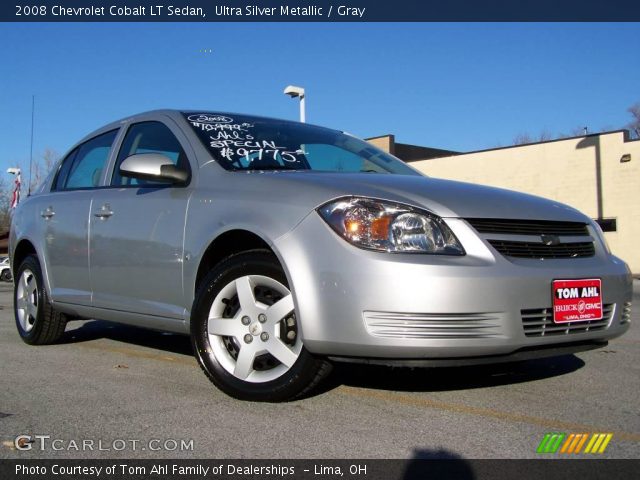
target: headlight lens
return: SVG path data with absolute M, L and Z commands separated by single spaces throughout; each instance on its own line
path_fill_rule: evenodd
M 454 235 L 441 218 L 427 212 L 405 205 L 367 198 L 343 198 L 324 205 L 318 209 L 319 214 L 338 234 L 357 247 L 380 251 L 410 253 L 424 253 L 450 255 L 464 255 L 464 250 Z

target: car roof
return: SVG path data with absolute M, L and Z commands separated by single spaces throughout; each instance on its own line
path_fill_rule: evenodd
M 72 149 L 78 145 L 96 136 L 121 127 L 124 124 L 143 120 L 150 115 L 161 116 L 166 116 L 173 119 L 178 123 L 184 121 L 183 114 L 187 113 L 192 114 L 200 113 L 205 114 L 232 116 L 239 116 L 245 119 L 252 119 L 264 121 L 273 121 L 297 124 L 300 122 L 285 119 L 234 112 L 228 112 L 205 109 L 200 110 L 192 109 L 157 109 L 139 113 L 119 119 L 103 126 L 89 133 L 73 145 Z M 315 127 L 337 132 L 337 130 L 317 125 L 309 124 L 304 124 Z

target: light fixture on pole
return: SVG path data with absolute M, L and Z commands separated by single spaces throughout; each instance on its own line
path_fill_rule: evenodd
M 290 85 L 284 89 L 284 94 L 288 95 L 292 98 L 300 97 L 300 122 L 304 123 L 306 118 L 305 113 L 305 92 L 304 88 Z

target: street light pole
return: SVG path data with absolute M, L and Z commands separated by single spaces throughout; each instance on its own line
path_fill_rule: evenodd
M 300 98 L 300 122 L 305 123 L 306 119 L 305 102 L 305 88 L 289 85 L 284 90 L 284 94 L 288 95 L 292 98 Z
M 300 97 L 300 122 L 305 123 L 306 119 L 305 104 L 305 97 L 304 92 Z

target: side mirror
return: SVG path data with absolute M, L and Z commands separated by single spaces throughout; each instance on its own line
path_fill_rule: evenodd
M 121 176 L 175 184 L 186 183 L 189 177 L 189 173 L 187 171 L 177 167 L 167 156 L 157 153 L 142 153 L 132 155 L 126 158 L 120 165 L 119 171 Z

